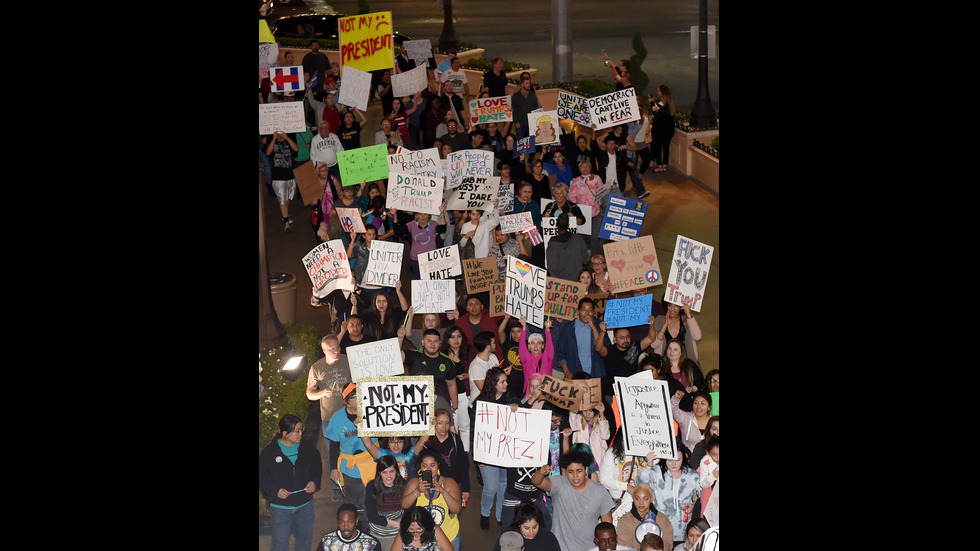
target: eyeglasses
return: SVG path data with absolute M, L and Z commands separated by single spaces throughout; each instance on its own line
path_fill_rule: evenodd
M 303 429 L 302 427 L 297 427 L 290 431 L 287 432 L 292 433 L 300 433 L 304 430 Z

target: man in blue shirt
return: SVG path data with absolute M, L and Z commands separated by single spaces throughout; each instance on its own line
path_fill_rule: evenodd
M 589 374 L 591 378 L 602 378 L 605 374 L 605 368 L 603 359 L 595 349 L 603 343 L 604 335 L 600 332 L 598 319 L 594 317 L 595 305 L 592 299 L 584 297 L 579 301 L 576 319 L 562 328 L 556 343 L 554 365 L 560 367 L 564 374 L 566 380 L 571 380 L 576 372 L 583 371 Z

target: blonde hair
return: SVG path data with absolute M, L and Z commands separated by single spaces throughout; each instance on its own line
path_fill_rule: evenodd
M 555 185 L 552 189 L 552 194 L 553 194 L 560 189 L 561 190 L 567 195 L 569 191 L 568 185 L 563 182 L 559 182 L 555 184 Z

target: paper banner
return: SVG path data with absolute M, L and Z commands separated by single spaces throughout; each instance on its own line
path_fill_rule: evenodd
M 370 437 L 383 436 L 417 436 L 434 434 L 434 380 L 432 376 L 398 376 L 368 379 L 358 382 L 356 386 L 358 418 L 360 422 L 357 428 L 357 435 Z
M 601 378 L 561 380 L 546 374 L 542 379 L 541 386 L 541 397 L 550 403 L 573 412 L 591 409 L 602 402 L 601 391 Z
M 313 293 L 319 298 L 323 298 L 335 290 L 339 289 L 352 291 L 353 287 L 349 260 L 342 242 L 339 238 L 319 244 L 303 257 L 302 262 L 312 283 Z
M 449 246 L 422 253 L 418 256 L 421 279 L 425 280 L 432 279 L 450 279 L 462 275 L 460 259 L 459 248 L 457 243 Z
M 534 227 L 534 223 L 532 213 L 528 211 L 524 211 L 518 213 L 501 216 L 500 221 L 501 233 L 506 234 L 523 232 L 529 228 Z
M 336 99 L 338 104 L 354 107 L 360 111 L 367 111 L 371 90 L 372 77 L 371 73 L 363 71 L 353 67 L 345 67 L 342 76 L 342 80 L 343 84 L 338 93 Z
M 491 290 L 493 284 L 500 281 L 498 269 L 496 263 L 496 259 L 492 257 L 483 257 L 481 258 L 472 258 L 463 260 L 462 265 L 466 288 L 467 293 L 471 294 L 485 292 Z
M 558 95 L 557 111 L 559 118 L 577 123 L 585 126 L 590 127 L 591 122 L 587 98 L 559 90 Z
M 343 232 L 348 234 L 352 231 L 356 233 L 365 233 L 366 229 L 362 219 L 360 209 L 356 208 L 352 208 L 334 207 L 338 215 Z
M 567 320 L 575 320 L 579 300 L 583 297 L 587 287 L 576 281 L 567 280 L 548 276 L 546 280 L 546 315 L 552 318 Z
M 414 151 L 399 147 L 398 152 L 386 156 L 390 173 L 397 173 L 418 175 L 441 179 L 444 175 L 439 153 L 436 148 L 432 148 Z M 440 188 L 443 187 L 440 181 Z
M 460 151 L 452 152 L 447 157 L 447 168 L 446 173 L 447 181 L 446 185 L 447 189 L 453 189 L 460 185 L 466 178 L 489 178 L 494 177 L 494 170 L 496 162 L 492 151 L 465 149 Z
M 700 312 L 702 300 L 713 254 L 713 247 L 677 234 L 670 272 L 667 282 L 666 302 L 680 305 L 692 301 L 691 310 Z
M 413 313 L 417 314 L 453 312 L 456 308 L 456 299 L 455 280 L 449 279 L 432 279 L 428 280 L 411 280 Z
M 338 18 L 338 22 L 341 64 L 345 67 L 354 67 L 366 72 L 382 69 L 390 69 L 394 67 L 394 50 L 392 36 L 392 17 L 389 11 Z M 347 86 L 347 72 L 342 74 L 343 86 Z
M 409 59 L 426 61 L 433 56 L 430 40 L 426 39 L 418 40 L 404 41 L 401 45 Z
M 474 176 L 476 177 L 466 177 L 456 188 L 446 192 L 446 210 L 467 210 L 474 209 L 486 211 L 494 210 L 494 203 L 498 196 L 499 177 Z
M 408 174 L 393 173 L 389 174 L 386 201 L 386 207 L 417 213 L 427 213 L 437 217 L 440 213 L 439 208 L 443 200 L 443 182 L 441 178 L 437 179 L 428 177 Z
M 307 129 L 303 102 L 293 101 L 292 102 L 272 103 L 259 104 L 259 135 L 270 135 L 276 132 L 295 133 L 303 132 Z
M 646 370 L 629 377 L 614 377 L 614 392 L 620 411 L 623 434 L 624 454 L 632 456 L 644 456 L 652 451 L 657 458 L 672 459 L 676 452 L 676 440 L 674 436 L 669 387 L 666 381 L 653 379 L 651 371 Z
M 385 144 L 372 145 L 343 151 L 337 153 L 341 181 L 344 187 L 389 178 L 389 173 L 387 162 L 388 150 Z
M 509 183 L 507 184 L 498 184 L 498 194 L 497 198 L 499 198 L 498 211 L 509 212 L 513 210 L 514 198 L 514 183 Z
M 475 419 L 473 427 L 473 460 L 478 463 L 507 467 L 527 467 L 538 468 L 548 462 L 550 442 L 550 426 L 551 412 L 541 409 L 519 408 L 514 412 L 509 405 L 492 403 L 480 400 L 475 403 Z
M 603 319 L 608 329 L 649 325 L 649 317 L 652 313 L 652 295 L 648 293 L 640 296 L 617 299 L 610 299 L 606 303 Z
M 640 235 L 644 218 L 647 211 L 647 202 L 620 196 L 610 196 L 598 236 L 600 238 L 615 241 L 620 241 L 637 237 Z
M 587 99 L 591 123 L 599 130 L 641 119 L 634 88 L 629 86 L 627 88 Z
M 393 97 L 398 98 L 409 96 L 414 96 L 415 93 L 426 89 L 428 86 L 427 74 L 425 65 L 420 65 L 409 71 L 401 73 L 396 73 L 391 75 L 391 84 Z M 346 87 L 346 80 L 344 84 Z
M 504 282 L 494 282 L 491 287 L 490 294 L 490 317 L 499 317 L 505 315 L 505 307 L 506 285 Z
M 469 102 L 469 112 L 472 124 L 486 124 L 490 122 L 505 122 L 513 120 L 513 114 L 510 95 L 509 96 L 482 98 L 474 99 Z
M 517 320 L 526 315 L 528 324 L 544 329 L 545 290 L 547 274 L 545 269 L 540 268 L 511 256 L 507 256 L 505 311 Z
M 610 291 L 615 294 L 630 290 L 656 286 L 663 284 L 663 280 L 657 258 L 653 237 L 647 234 L 646 236 L 604 244 L 603 248 L 611 287 Z
M 369 249 L 369 260 L 360 285 L 371 288 L 390 287 L 395 287 L 396 283 L 401 279 L 401 275 L 404 256 L 404 243 L 384 241 L 376 239 L 371 242 Z
M 551 111 L 539 111 L 528 113 L 528 129 L 534 129 L 534 145 L 537 146 L 560 143 L 559 135 L 560 135 L 559 119 L 557 110 Z

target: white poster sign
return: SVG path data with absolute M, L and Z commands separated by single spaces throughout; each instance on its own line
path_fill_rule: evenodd
M 450 279 L 462 275 L 462 269 L 460 259 L 459 248 L 457 243 L 449 246 L 422 253 L 418 256 L 421 279 L 425 280 L 434 279 Z
M 666 301 L 670 303 L 681 305 L 691 302 L 691 310 L 700 312 L 704 292 L 713 253 L 713 247 L 677 234 L 669 277 L 666 281 L 667 286 Z
M 674 458 L 676 451 L 676 440 L 674 436 L 669 387 L 666 381 L 652 379 L 652 372 L 647 370 L 629 377 L 614 377 L 614 391 L 620 413 L 624 435 L 624 454 L 634 456 L 644 456 L 652 452 L 659 458 Z
M 368 101 L 370 96 L 372 76 L 370 72 L 363 71 L 349 65 L 345 65 L 342 74 L 342 85 L 338 93 L 337 102 L 343 105 L 354 107 L 361 111 L 366 111 L 368 107 Z
M 544 328 L 544 319 L 547 271 L 528 262 L 524 262 L 513 256 L 507 256 L 505 312 L 517 320 L 526 315 L 527 323 L 540 328 Z
M 630 122 L 641 118 L 635 94 L 635 90 L 632 86 L 624 89 L 588 99 L 588 103 L 591 122 L 599 130 Z
M 456 308 L 456 298 L 455 279 L 431 279 L 429 280 L 412 280 L 412 305 L 414 314 L 437 313 L 444 313 L 453 312 Z
M 404 253 L 404 243 L 384 241 L 376 239 L 371 242 L 369 250 L 369 260 L 360 284 L 365 287 L 371 288 L 384 287 L 394 287 L 401 277 Z
M 392 338 L 347 347 L 346 352 L 350 368 L 352 382 L 357 383 L 365 379 L 391 376 L 403 374 L 404 370 L 398 338 Z
M 307 130 L 303 102 L 284 102 L 280 103 L 271 103 L 259 104 L 259 135 L 270 135 L 276 132 L 297 133 L 305 132 Z
M 511 406 L 482 401 L 476 401 L 476 416 L 473 431 L 473 458 L 475 462 L 503 467 L 527 467 L 538 468 L 548 462 L 550 435 L 550 411 L 540 409 L 518 408 L 516 412 L 512 410 Z

